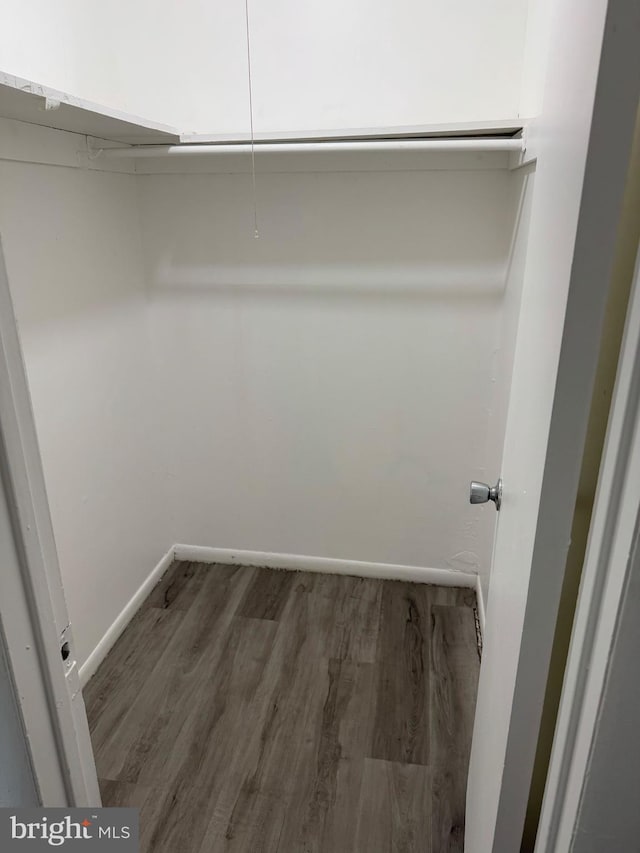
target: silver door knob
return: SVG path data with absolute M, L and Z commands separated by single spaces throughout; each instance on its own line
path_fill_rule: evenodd
M 497 510 L 500 510 L 502 495 L 502 479 L 499 479 L 496 485 L 491 487 L 487 484 L 480 482 L 472 481 L 470 485 L 470 504 L 486 503 L 490 500 L 494 502 Z

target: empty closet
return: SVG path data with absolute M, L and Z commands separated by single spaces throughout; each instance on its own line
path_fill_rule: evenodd
M 127 4 L 127 25 L 114 8 L 105 22 L 83 6 L 61 40 L 48 38 L 61 25 L 45 3 L 34 18 L 16 6 L 0 28 L 0 238 L 28 385 L 50 517 L 41 505 L 36 534 L 44 538 L 42 574 L 50 584 L 37 615 L 67 647 L 63 668 L 76 735 L 63 742 L 76 763 L 67 778 L 67 801 L 90 802 L 96 788 L 81 692 L 175 560 L 396 580 L 465 590 L 483 653 L 466 801 L 466 850 L 477 853 L 518 849 L 527 803 L 599 335 L 638 94 L 622 65 L 634 55 L 623 25 L 631 9 L 602 0 L 473 4 L 295 4 L 279 3 Z M 469 504 L 469 481 L 495 483 L 503 480 L 502 506 Z M 606 179 L 598 220 L 586 202 Z M 19 361 L 9 353 L 7 375 L 21 382 Z M 615 106 L 597 86 L 620 86 Z M 31 494 L 43 494 L 39 475 L 31 473 Z M 23 453 L 39 471 L 35 444 Z M 49 804 L 63 804 L 53 781 Z M 24 440 L 24 419 L 11 450 Z

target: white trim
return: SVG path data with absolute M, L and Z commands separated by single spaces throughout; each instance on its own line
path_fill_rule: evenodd
M 79 670 L 80 683 L 84 687 L 95 673 L 144 601 L 174 560 L 188 561 L 212 564 L 235 564 L 248 567 L 257 566 L 270 568 L 399 580 L 443 586 L 478 589 L 477 575 L 450 569 L 441 569 L 310 556 L 176 544 L 167 551 L 122 610 Z M 481 628 L 484 629 L 484 607 L 480 596 L 478 606 Z
M 81 666 L 79 670 L 80 683 L 84 687 L 96 671 L 154 587 L 160 580 L 171 564 L 174 559 L 174 550 L 172 546 L 163 556 L 121 611 L 87 659 Z
M 621 606 L 631 566 L 629 557 L 633 552 L 640 506 L 640 252 L 637 258 L 634 283 L 620 357 L 579 594 L 535 850 L 539 853 L 559 853 L 568 850 L 578 824 L 583 787 L 589 771 L 589 760 L 603 695 L 605 691 L 610 656 L 615 640 Z
M 386 579 L 392 579 L 446 586 L 470 588 L 476 589 L 476 575 L 451 569 L 442 569 L 311 556 L 244 550 L 227 549 L 177 544 L 174 548 L 175 558 L 179 560 L 263 567 Z
M 480 577 L 478 574 L 476 577 L 475 587 L 477 606 L 477 611 L 480 630 L 482 637 L 484 637 L 485 627 L 485 604 Z

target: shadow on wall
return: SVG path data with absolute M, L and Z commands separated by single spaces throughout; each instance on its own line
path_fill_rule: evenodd
M 253 238 L 251 184 L 247 175 L 173 175 L 141 177 L 142 220 L 147 263 L 147 281 L 151 288 L 223 291 L 240 288 L 257 296 L 266 287 L 269 294 L 305 295 L 322 289 L 323 294 L 334 296 L 376 296 L 381 298 L 482 299 L 502 294 L 510 239 L 508 177 L 503 171 L 282 174 L 259 175 L 257 198 L 260 238 Z
M 233 269 L 227 274 L 210 267 L 195 270 L 193 266 L 178 267 L 169 262 L 158 272 L 154 287 L 157 292 L 172 295 L 179 299 L 187 297 L 206 298 L 218 296 L 231 297 L 239 300 L 251 298 L 269 300 L 312 300 L 343 301 L 423 304 L 434 303 L 453 304 L 463 302 L 468 306 L 499 305 L 503 295 L 503 273 L 499 270 L 480 283 L 473 273 L 460 273 L 458 284 L 431 283 L 424 278 L 413 283 L 397 281 L 397 271 L 390 270 L 386 281 L 375 282 L 375 274 L 367 281 L 349 281 L 355 276 L 366 275 L 362 268 L 355 271 L 325 272 L 334 281 L 303 281 L 305 272 L 290 273 L 292 280 L 277 283 L 270 278 L 287 278 L 287 272 L 280 267 L 272 272 L 244 270 L 240 271 L 242 278 L 231 283 L 228 279 L 238 276 L 238 270 Z M 226 284 L 217 282 L 218 277 L 227 279 Z M 258 278 L 265 278 L 261 283 L 255 283 Z

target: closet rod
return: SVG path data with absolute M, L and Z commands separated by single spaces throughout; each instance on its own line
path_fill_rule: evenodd
M 473 138 L 437 138 L 383 140 L 375 139 L 367 140 L 331 141 L 255 143 L 255 153 L 314 153 L 337 152 L 351 153 L 384 152 L 394 153 L 409 152 L 523 152 L 524 146 L 522 138 L 479 137 Z M 250 143 L 241 143 L 189 144 L 136 146 L 103 149 L 101 153 L 105 158 L 142 158 L 176 156 L 224 155 L 250 153 L 251 148 Z

